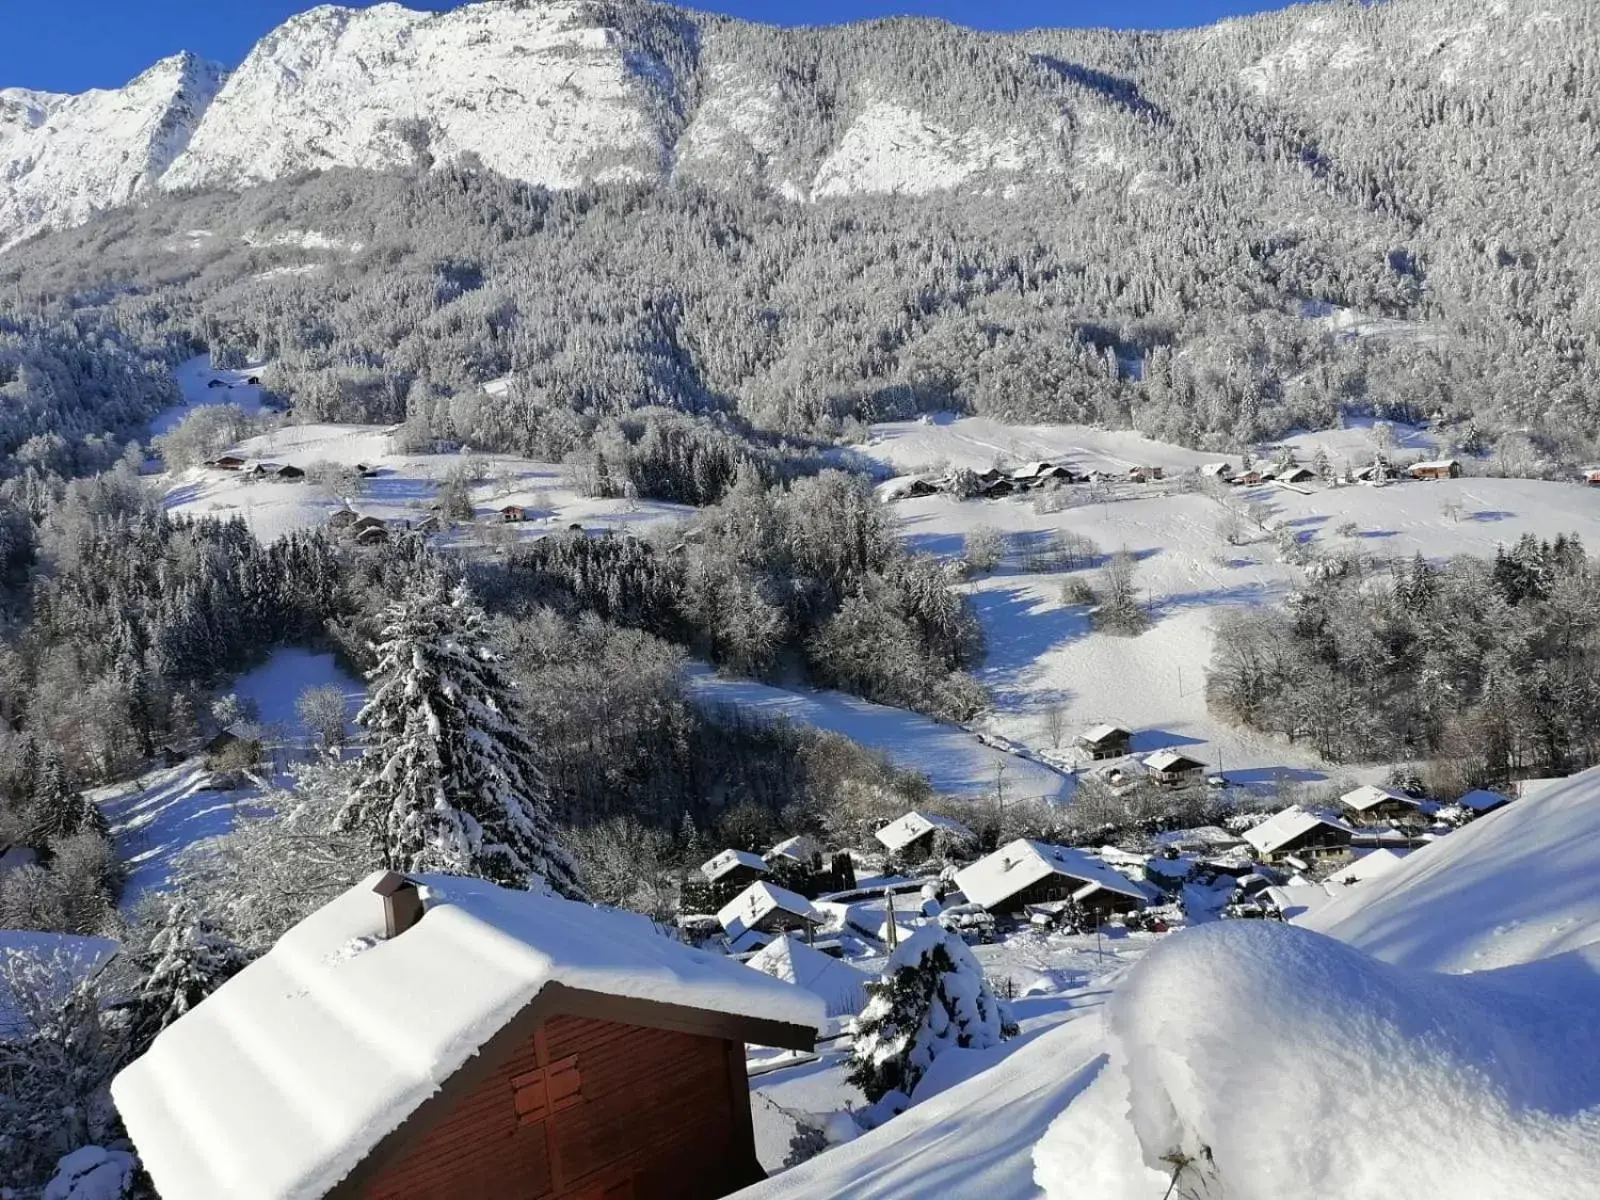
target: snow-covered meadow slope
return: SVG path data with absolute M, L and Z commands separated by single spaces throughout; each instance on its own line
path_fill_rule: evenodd
M 1205 684 L 1217 612 L 1232 606 L 1279 605 L 1306 578 L 1302 567 L 1286 562 L 1278 542 L 1285 531 L 1310 552 L 1366 555 L 1380 561 L 1407 561 L 1418 555 L 1437 563 L 1461 554 L 1489 558 L 1527 533 L 1544 540 L 1575 532 L 1590 546 L 1600 540 L 1600 490 L 1566 482 L 1480 477 L 1372 486 L 1299 485 L 1222 489 L 1256 514 L 1232 544 L 1219 527 L 1228 511 L 1215 492 L 1182 484 L 1182 476 L 1221 458 L 1123 432 L 1076 426 L 1011 426 L 985 418 L 945 418 L 879 425 L 856 453 L 898 474 L 1045 461 L 1122 480 L 1133 466 L 1161 467 L 1167 478 L 1159 483 L 1084 485 L 994 499 L 959 500 L 943 494 L 894 502 L 900 534 L 913 550 L 956 558 L 974 531 L 992 529 L 1008 536 L 1012 549 L 999 568 L 964 585 L 986 628 L 990 649 L 979 676 L 997 696 L 989 729 L 1036 750 L 1051 749 L 1053 712 L 1064 709 L 1067 737 L 1102 721 L 1132 729 L 1136 752 L 1178 747 L 1236 782 L 1254 786 L 1370 774 L 1359 767 L 1334 770 L 1309 751 L 1237 727 L 1207 710 Z M 1138 559 L 1136 585 L 1155 622 L 1134 639 L 1093 633 L 1086 610 L 1062 600 L 1063 572 L 1030 570 L 1025 548 L 1067 534 L 1087 538 L 1102 557 L 1126 549 Z M 1286 439 L 1303 463 L 1322 448 L 1336 474 L 1372 461 L 1370 430 L 1354 428 Z M 1426 434 L 1402 429 L 1399 440 L 1418 456 L 1433 449 Z

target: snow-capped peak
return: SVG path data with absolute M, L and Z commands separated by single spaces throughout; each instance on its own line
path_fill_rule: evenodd
M 122 204 L 159 178 L 181 153 L 224 78 L 223 68 L 186 53 L 161 60 L 122 88 L 92 91 L 70 96 L 11 89 L 0 93 L 0 246 L 7 245 L 39 229 L 77 224 L 100 210 Z

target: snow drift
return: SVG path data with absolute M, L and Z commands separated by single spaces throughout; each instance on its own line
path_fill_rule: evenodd
M 1551 784 L 1410 855 L 1392 871 L 1352 889 L 1308 915 L 1299 923 L 1343 940 L 1391 963 L 1440 971 L 1476 970 L 1527 961 L 1600 942 L 1600 767 Z
M 1600 947 L 1480 974 L 1452 976 L 1396 967 L 1317 933 L 1275 923 L 1240 921 L 1200 927 L 1162 944 L 1130 972 L 1108 1006 L 1109 1063 L 1091 1088 L 1058 1118 L 1035 1149 L 1036 1180 L 1050 1198 L 1084 1196 L 1086 1180 L 1097 1200 L 1148 1200 L 1177 1177 L 1172 1195 L 1217 1200 L 1345 1200 L 1600 1195 Z

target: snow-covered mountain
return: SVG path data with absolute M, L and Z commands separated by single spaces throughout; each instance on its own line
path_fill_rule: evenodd
M 159 62 L 121 89 L 92 91 L 73 96 L 14 89 L 0 89 L 0 246 L 41 228 L 78 224 L 97 212 L 124 203 L 159 179 L 182 153 L 223 81 L 222 68 L 184 53 Z
M 1212 136 L 1238 136 L 1242 171 L 1262 147 L 1342 182 L 1326 145 L 1346 136 L 1342 111 L 1381 138 L 1394 132 L 1391 93 L 1436 85 L 1451 104 L 1480 86 L 1487 94 L 1509 86 L 1539 64 L 1539 47 L 1553 38 L 1593 40 L 1582 0 L 1553 0 L 1538 11 L 1461 0 L 1399 0 L 1376 8 L 1314 4 L 1197 31 L 1156 36 L 1051 29 L 1016 35 L 983 34 L 933 21 L 904 20 L 812 29 L 778 29 L 634 0 L 488 0 L 439 14 L 412 11 L 393 3 L 365 9 L 320 6 L 290 19 L 260 42 L 225 82 L 219 69 L 184 55 L 163 61 L 120 90 L 70 96 L 0 89 L 0 247 L 39 229 L 83 221 L 157 183 L 166 189 L 228 188 L 334 167 L 413 168 L 467 159 L 506 175 L 559 189 L 596 181 L 740 181 L 794 200 L 957 189 L 1009 196 L 1020 189 L 1050 189 L 1066 201 L 1086 187 L 1125 188 L 1136 196 L 1169 187 L 1189 169 L 1183 146 L 1186 119 L 1206 124 Z M 1275 116 L 1261 125 L 1217 133 L 1217 119 L 1185 111 L 1197 83 Z

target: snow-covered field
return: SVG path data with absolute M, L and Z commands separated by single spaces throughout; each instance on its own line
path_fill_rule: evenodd
M 1266 529 L 1247 523 L 1245 544 L 1231 545 L 1217 528 L 1224 506 L 1201 491 L 1186 491 L 1170 476 L 1218 458 L 1123 433 L 1064 426 L 1014 428 L 981 418 L 881 425 L 860 452 L 901 473 L 945 465 L 987 469 L 999 459 L 1017 465 L 1042 458 L 1083 471 L 1124 472 L 1132 464 L 1164 467 L 1170 479 L 1151 485 L 1072 486 L 1057 494 L 1075 505 L 1057 512 L 1038 512 L 1037 493 L 1001 499 L 960 501 L 945 495 L 899 501 L 892 508 L 910 548 L 947 557 L 961 555 L 966 536 L 979 527 L 1001 531 L 1018 543 L 1060 532 L 1084 535 L 1105 555 L 1125 549 L 1138 558 L 1137 584 L 1155 619 L 1152 629 L 1133 639 L 1091 633 L 1086 611 L 1061 603 L 1062 573 L 1026 573 L 1015 554 L 998 570 L 966 585 L 988 634 L 989 654 L 979 677 L 994 690 L 998 704 L 988 723 L 992 731 L 1037 750 L 1050 748 L 1046 713 L 1056 705 L 1066 711 L 1068 736 L 1102 721 L 1133 729 L 1136 753 L 1174 745 L 1250 787 L 1322 779 L 1332 772 L 1308 751 L 1236 729 L 1208 713 L 1203 689 L 1215 616 L 1223 607 L 1279 603 L 1303 576 L 1283 560 L 1274 540 L 1283 529 L 1316 550 L 1404 560 L 1419 554 L 1437 562 L 1461 553 L 1488 557 L 1528 533 L 1544 539 L 1575 531 L 1591 546 L 1600 538 L 1600 491 L 1568 483 L 1473 477 L 1438 482 L 1364 486 L 1236 489 L 1235 494 L 1257 505 Z M 1355 464 L 1371 461 L 1369 432 L 1355 428 L 1299 438 L 1303 458 L 1321 444 Z M 1425 453 L 1430 447 L 1423 431 L 1399 430 L 1396 438 Z
M 594 529 L 635 530 L 686 515 L 691 510 L 663 502 L 583 498 L 567 483 L 560 465 L 534 462 L 509 455 L 434 454 L 409 455 L 393 452 L 391 431 L 384 427 L 311 423 L 281 427 L 244 441 L 231 451 L 248 460 L 307 468 L 323 463 L 377 468 L 377 475 L 344 492 L 304 480 L 261 479 L 242 472 L 199 467 L 160 477 L 169 510 L 194 515 L 241 516 L 260 541 L 271 541 L 295 531 L 323 525 L 335 510 L 347 506 L 392 523 L 426 519 L 441 482 L 461 469 L 468 457 L 481 466 L 479 480 L 469 489 L 477 521 L 510 538 L 534 537 L 575 524 Z M 169 430 L 197 405 L 234 402 L 249 411 L 259 410 L 259 390 L 238 381 L 254 372 L 214 372 L 203 356 L 182 364 L 174 373 L 187 403 L 161 415 L 152 425 L 157 433 Z M 514 505 L 527 509 L 528 520 L 507 524 L 500 520 L 499 509 Z M 212 377 L 235 382 L 233 387 L 209 388 Z

